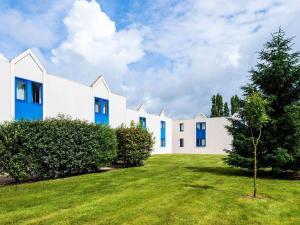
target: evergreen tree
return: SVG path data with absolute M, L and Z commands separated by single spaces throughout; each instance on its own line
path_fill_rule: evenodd
M 270 103 L 267 109 L 267 113 L 270 118 L 270 122 L 263 128 L 263 135 L 260 142 L 257 147 L 257 167 L 272 167 L 273 170 L 299 170 L 300 164 L 300 143 L 299 139 L 300 129 L 300 108 L 299 104 L 300 98 L 300 76 L 299 53 L 292 50 L 293 43 L 291 38 L 286 38 L 284 31 L 280 28 L 278 32 L 272 34 L 272 39 L 264 45 L 263 49 L 259 54 L 259 61 L 255 68 L 250 71 L 251 79 L 251 83 L 243 87 L 245 98 L 255 91 L 261 93 L 262 97 Z M 229 133 L 233 134 L 232 150 L 227 152 L 230 153 L 225 160 L 228 165 L 246 168 L 252 168 L 253 164 L 253 155 L 251 149 L 251 137 L 244 114 L 244 104 L 242 101 L 242 105 L 239 120 L 232 120 L 231 124 L 228 128 Z
M 223 115 L 223 100 L 222 95 L 218 94 L 216 96 L 216 103 L 217 113 L 217 117 L 222 117 Z
M 213 95 L 211 100 L 212 102 L 211 112 L 211 116 L 209 117 L 217 117 L 217 110 L 216 101 L 216 97 L 217 96 Z
M 228 104 L 226 101 L 224 104 L 224 111 L 223 116 L 228 117 L 229 117 L 229 111 Z
M 239 111 L 240 107 L 240 100 L 238 96 L 236 95 L 235 95 L 231 97 L 231 115 L 232 115 Z

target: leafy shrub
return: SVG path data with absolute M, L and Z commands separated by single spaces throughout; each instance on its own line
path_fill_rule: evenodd
M 132 122 L 130 127 L 128 128 L 122 125 L 122 126 L 116 129 L 117 141 L 118 142 L 116 162 L 121 164 L 125 166 L 138 166 L 143 165 L 144 161 L 149 157 L 153 148 L 154 143 L 153 134 L 146 129 L 138 125 L 136 125 Z
M 96 171 L 98 167 L 110 164 L 116 155 L 116 148 L 117 144 L 114 130 L 104 125 L 97 125 L 78 120 L 73 120 L 70 118 L 61 116 L 54 119 L 47 119 L 43 121 L 26 121 L 10 122 L 0 125 L 0 172 L 4 172 L 9 174 L 18 181 L 22 180 L 29 176 L 35 175 L 40 179 L 69 176 L 69 175 L 92 172 Z

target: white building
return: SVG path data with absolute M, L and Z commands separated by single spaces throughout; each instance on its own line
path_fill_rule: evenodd
M 29 119 L 43 119 L 49 117 L 55 117 L 59 114 L 64 114 L 75 118 L 92 122 L 106 124 L 116 128 L 122 124 L 130 125 L 131 121 L 141 124 L 154 134 L 155 140 L 154 153 L 224 153 L 223 149 L 230 149 L 231 138 L 227 133 L 225 127 L 228 123 L 228 120 L 224 118 L 207 118 L 201 115 L 189 120 L 173 120 L 166 116 L 163 110 L 157 115 L 147 113 L 143 105 L 136 110 L 127 109 L 126 98 L 117 94 L 111 92 L 102 75 L 89 86 L 78 83 L 55 76 L 48 73 L 31 50 L 27 50 L 10 61 L 0 60 L 0 122 L 12 120 Z

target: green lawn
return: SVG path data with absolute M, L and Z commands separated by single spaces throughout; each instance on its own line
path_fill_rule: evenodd
M 285 180 L 262 178 L 258 179 L 258 193 L 260 198 L 255 200 L 249 197 L 252 191 L 252 178 L 243 176 L 241 171 L 227 167 L 223 164 L 221 156 L 203 155 L 158 155 L 150 158 L 145 166 L 137 168 L 121 169 L 102 173 L 85 175 L 75 177 L 17 185 L 0 186 L 0 224 L 129 224 L 168 224 L 172 225 L 179 224 L 191 225 L 196 224 L 212 225 L 225 224 L 235 224 L 239 225 L 246 224 L 291 224 L 295 225 L 300 224 L 300 180 Z

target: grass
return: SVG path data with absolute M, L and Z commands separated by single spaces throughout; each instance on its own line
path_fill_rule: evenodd
M 189 225 L 196 224 L 212 225 L 231 224 L 260 224 L 264 225 L 271 224 L 300 224 L 300 180 L 285 180 L 265 178 L 258 178 L 258 199 L 251 199 L 252 187 L 252 178 L 247 176 L 240 170 L 229 168 L 222 163 L 222 156 L 204 155 L 155 155 L 148 160 L 145 166 L 136 168 L 120 169 L 102 173 L 85 175 L 61 179 L 16 185 L 0 186 L 0 224 L 126 224 L 130 225 L 139 224 L 185 224 Z

